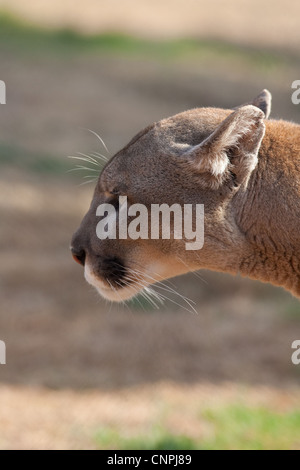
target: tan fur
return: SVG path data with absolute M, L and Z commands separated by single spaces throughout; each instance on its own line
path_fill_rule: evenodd
M 300 298 L 300 126 L 286 121 L 264 120 L 270 114 L 271 96 L 265 89 L 250 105 L 241 106 L 233 111 L 211 108 L 202 108 L 191 110 L 161 121 L 140 132 L 127 146 L 113 157 L 100 175 L 91 206 L 72 242 L 72 249 L 75 256 L 84 252 L 86 266 L 93 275 L 88 278 L 104 297 L 117 301 L 131 297 L 145 285 L 173 276 L 202 268 L 242 275 L 281 286 Z M 96 208 L 100 203 L 113 201 L 118 194 L 127 195 L 130 203 L 139 202 L 149 207 L 153 203 L 205 204 L 205 241 L 203 249 L 196 251 L 186 251 L 182 240 L 99 240 L 96 236 Z M 108 280 L 113 268 L 117 277 L 116 263 L 125 267 L 119 274 L 127 279 L 127 285 Z M 109 260 L 114 260 L 110 270 Z

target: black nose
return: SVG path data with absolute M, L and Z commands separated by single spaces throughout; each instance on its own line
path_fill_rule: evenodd
M 75 261 L 83 266 L 84 266 L 86 257 L 86 253 L 85 253 L 84 249 L 75 249 L 72 247 L 71 246 L 71 251 L 73 258 Z

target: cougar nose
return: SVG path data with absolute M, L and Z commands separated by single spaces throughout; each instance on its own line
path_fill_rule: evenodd
M 84 250 L 85 249 L 75 249 L 72 247 L 71 246 L 71 251 L 73 258 L 77 263 L 82 265 L 83 267 L 85 263 L 86 254 Z

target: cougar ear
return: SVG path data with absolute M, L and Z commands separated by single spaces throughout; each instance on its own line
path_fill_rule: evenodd
M 228 116 L 211 135 L 200 144 L 193 147 L 186 152 L 185 155 L 194 172 L 201 174 L 202 179 L 207 187 L 217 188 L 226 181 L 230 181 L 233 186 L 237 186 L 248 181 L 251 173 L 257 165 L 259 148 L 265 132 L 265 127 L 263 122 L 264 114 L 261 110 L 254 106 L 250 105 L 239 108 Z
M 265 115 L 265 120 L 266 118 L 267 120 L 270 115 L 271 111 L 272 100 L 272 96 L 270 92 L 266 89 L 263 89 L 260 94 L 254 98 L 252 102 L 244 103 L 243 105 L 235 107 L 234 109 L 236 110 L 247 105 L 251 105 L 255 106 L 263 111 Z
M 265 89 L 253 100 L 252 104 L 260 109 L 264 112 L 266 120 L 269 116 L 271 112 L 272 98 L 272 96 L 270 92 L 266 89 Z

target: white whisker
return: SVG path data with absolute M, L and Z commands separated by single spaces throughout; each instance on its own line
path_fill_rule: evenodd
M 90 179 L 92 180 L 85 181 L 79 184 L 79 186 L 81 186 L 89 183 L 93 183 L 97 180 L 93 179 Z
M 86 167 L 87 166 L 75 165 L 77 166 L 73 169 L 69 171 L 82 170 L 86 170 L 96 172 L 99 174 L 99 170 L 97 169 Z
M 74 159 L 87 162 L 88 163 L 90 163 L 97 166 L 100 166 L 98 161 L 92 158 L 93 157 L 88 158 L 80 156 L 68 156 L 68 158 L 73 159 Z
M 194 313 L 198 314 L 198 313 L 192 304 L 196 305 L 195 304 L 195 302 L 181 294 L 166 284 L 154 278 L 148 274 L 147 273 L 130 268 L 130 271 L 133 275 L 138 276 L 141 278 L 141 276 L 148 278 L 153 282 L 155 283 L 155 287 L 171 294 L 174 294 L 180 297 L 189 307 L 189 309 L 178 303 L 175 300 L 171 299 L 164 294 L 156 292 L 153 288 L 153 290 L 156 294 L 182 308 L 186 310 L 190 313 Z M 131 281 L 135 281 L 134 277 Z
M 93 157 L 106 162 L 108 161 L 108 158 L 102 154 L 101 154 L 97 152 L 92 152 L 94 153 L 89 154 Z
M 196 277 L 206 284 L 208 285 L 208 283 L 205 279 L 201 277 L 199 273 L 196 271 L 191 271 L 195 276 Z M 180 257 L 176 256 L 177 259 L 189 269 L 189 267 Z
M 94 158 L 89 155 L 82 152 L 76 152 L 77 154 L 83 157 L 88 158 Z M 94 157 L 99 159 L 97 160 L 101 159 L 100 160 L 102 159 L 100 157 L 96 157 Z M 99 165 L 99 161 L 95 160 L 93 161 L 96 161 Z M 105 161 L 107 161 L 106 159 Z
M 96 136 L 102 144 L 108 154 L 110 154 L 110 153 L 105 143 L 101 137 L 94 131 L 90 129 L 86 128 L 86 130 L 87 130 Z

